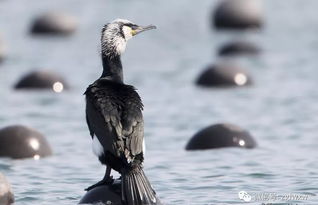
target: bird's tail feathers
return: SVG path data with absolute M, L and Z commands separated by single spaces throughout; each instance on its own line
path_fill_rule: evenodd
M 122 171 L 122 199 L 124 203 L 124 204 L 131 205 L 152 205 L 157 204 L 157 200 L 155 191 L 152 188 L 150 183 L 145 175 L 144 171 L 140 165 L 136 165 L 133 169 L 125 170 Z

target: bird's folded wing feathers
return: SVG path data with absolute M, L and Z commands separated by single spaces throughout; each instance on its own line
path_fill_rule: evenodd
M 91 135 L 95 134 L 105 148 L 109 149 L 112 153 L 117 155 L 126 152 L 125 155 L 128 161 L 133 159 L 133 157 L 142 152 L 143 134 L 143 119 L 141 111 L 142 105 L 138 95 L 134 90 L 133 96 L 128 96 L 127 105 L 120 105 L 112 103 L 117 99 L 112 99 L 106 89 L 99 89 L 92 92 L 88 90 L 84 93 L 87 95 L 87 103 L 86 112 L 88 125 Z

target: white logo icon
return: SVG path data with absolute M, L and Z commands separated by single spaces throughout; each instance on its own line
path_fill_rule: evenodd
M 248 193 L 244 191 L 240 191 L 238 194 L 239 199 L 240 199 L 246 202 L 250 202 L 252 198 L 251 195 L 248 194 Z

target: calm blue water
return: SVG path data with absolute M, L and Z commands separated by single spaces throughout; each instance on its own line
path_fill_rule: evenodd
M 308 194 L 308 199 L 292 204 L 318 204 L 318 165 L 317 161 L 318 97 L 317 87 L 318 65 L 318 34 L 317 0 L 266 0 L 264 16 L 267 24 L 264 30 L 241 34 L 212 31 L 209 27 L 210 10 L 215 4 L 215 0 L 185 1 L 111 0 L 107 1 L 61 0 L 52 1 L 34 0 L 2 0 L 0 4 L 0 31 L 7 44 L 9 59 L 0 65 L 0 127 L 15 124 L 24 124 L 35 128 L 47 136 L 55 155 L 38 161 L 0 159 L 0 171 L 4 173 L 12 184 L 17 204 L 66 205 L 76 204 L 85 193 L 84 188 L 98 181 L 105 171 L 91 151 L 91 142 L 84 117 L 84 100 L 83 93 L 87 85 L 100 76 L 101 72 L 99 49 L 100 28 L 105 23 L 116 18 L 126 18 L 140 24 L 155 24 L 159 29 L 141 35 L 130 41 L 123 59 L 125 81 L 137 87 L 145 105 L 144 117 L 147 149 L 145 165 L 146 172 L 161 200 L 167 204 L 244 204 L 238 197 L 238 192 L 243 190 L 252 194 L 273 192 L 279 195 L 293 194 Z M 256 84 L 251 88 L 232 89 L 202 89 L 194 86 L 194 81 L 205 66 L 219 60 L 216 55 L 217 47 L 223 43 L 236 38 L 250 39 L 262 47 L 264 51 L 259 57 L 238 58 L 233 61 L 249 70 Z M 193 152 L 184 151 L 185 145 L 191 136 L 203 127 L 220 122 L 230 122 L 249 130 L 260 146 L 253 150 L 232 148 Z M 67 38 L 33 38 L 27 33 L 31 20 L 39 13 L 52 9 L 65 11 L 77 16 L 80 28 L 75 35 Z M 62 74 L 73 88 L 69 91 L 59 94 L 47 92 L 16 92 L 11 88 L 21 75 L 37 68 L 46 68 Z M 287 204 L 287 201 L 274 201 L 278 204 Z M 268 201 L 249 203 L 260 204 Z

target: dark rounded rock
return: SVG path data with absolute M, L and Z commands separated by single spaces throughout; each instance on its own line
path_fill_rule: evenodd
M 16 159 L 27 158 L 32 158 L 37 159 L 48 156 L 52 155 L 52 151 L 50 145 L 42 134 L 35 130 L 24 126 L 18 125 L 6 127 L 0 130 L 0 157 L 7 157 Z
M 12 192 L 11 187 L 9 183 L 5 177 L 5 176 L 0 173 L 0 204 L 3 205 L 9 205 L 13 203 L 14 203 L 14 196 Z
M 101 202 L 101 203 L 108 204 L 114 204 L 118 205 L 122 204 L 121 199 L 121 185 L 119 180 L 112 185 L 105 185 L 96 187 L 87 192 L 82 198 L 79 203 L 80 204 L 93 204 Z
M 255 55 L 260 53 L 260 48 L 254 44 L 250 42 L 244 41 L 234 41 L 232 42 L 227 44 L 221 47 L 218 54 L 221 56 L 242 55 Z
M 123 204 L 121 200 L 121 181 L 117 178 L 112 185 L 104 185 L 96 187 L 87 192 L 82 198 L 79 203 L 80 204 L 94 204 L 99 203 L 115 205 L 121 205 Z M 157 205 L 161 205 L 161 203 L 159 199 L 157 199 Z
M 252 82 L 251 78 L 247 72 L 241 68 L 240 67 L 229 64 L 219 64 L 217 65 L 210 65 L 199 77 L 196 82 L 197 84 L 201 86 L 212 87 L 218 87 L 237 86 L 246 86 L 251 84 Z
M 61 92 L 69 87 L 63 78 L 57 74 L 54 73 L 49 71 L 34 71 L 24 76 L 16 83 L 15 88 L 16 89 L 50 89 L 54 91 L 55 92 Z
M 216 8 L 214 12 L 213 19 L 213 24 L 216 28 L 223 29 L 239 29 L 258 28 L 262 27 L 263 23 L 262 16 L 262 8 L 260 0 L 222 0 Z
M 56 12 L 50 12 L 48 13 L 47 13 L 37 17 L 32 24 L 30 32 L 33 34 L 42 34 L 63 35 L 67 35 L 71 34 L 76 30 L 77 26 L 77 22 L 75 18 L 74 17 L 64 13 Z
M 229 147 L 254 148 L 257 145 L 256 142 L 250 134 L 249 132 L 235 125 L 229 124 L 217 124 L 208 127 L 200 131 L 192 137 L 186 146 L 186 150 L 199 150 Z

